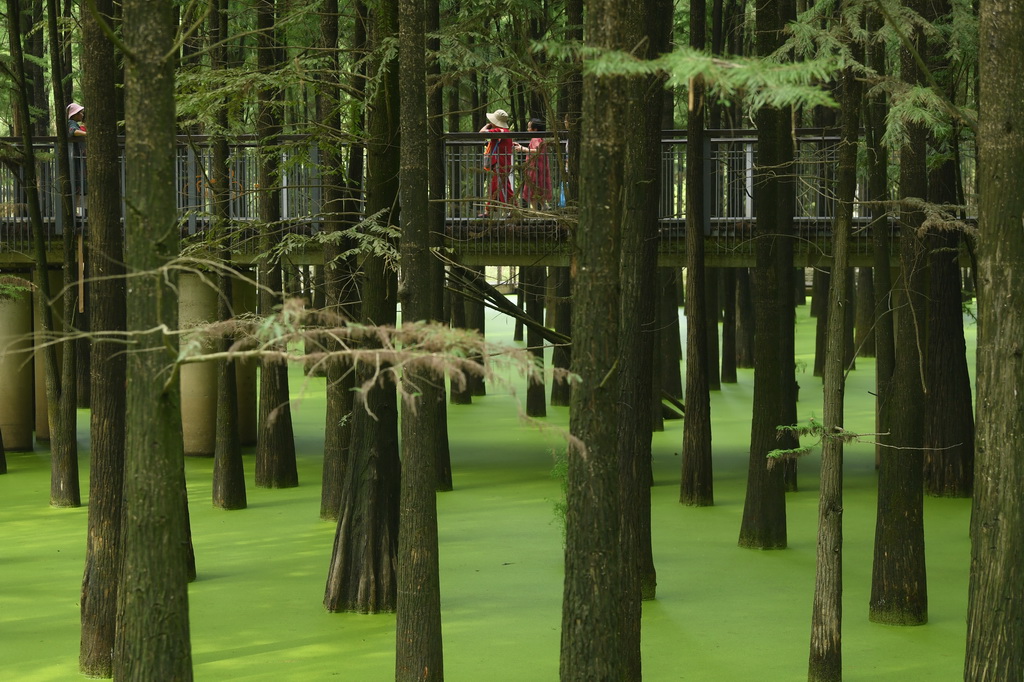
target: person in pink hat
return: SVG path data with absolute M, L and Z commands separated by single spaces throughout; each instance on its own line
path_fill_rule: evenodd
M 83 137 L 87 135 L 87 131 L 84 122 L 84 107 L 76 102 L 72 102 L 67 107 L 68 131 L 69 137 Z
M 487 144 L 484 154 L 484 161 L 485 167 L 490 174 L 490 201 L 495 203 L 506 204 L 511 203 L 513 195 L 511 176 L 513 164 L 513 140 L 509 138 L 492 138 Z M 506 111 L 499 109 L 494 112 L 486 114 L 488 121 L 479 132 L 483 133 L 488 132 L 505 133 L 509 132 L 509 117 Z M 490 204 L 480 217 L 489 217 Z
M 72 169 L 72 183 L 75 196 L 74 203 L 78 215 L 84 215 L 86 202 L 85 197 L 87 193 L 86 164 L 86 142 L 87 132 L 84 120 L 84 107 L 76 102 L 71 102 L 66 109 L 69 142 L 73 142 L 71 159 Z

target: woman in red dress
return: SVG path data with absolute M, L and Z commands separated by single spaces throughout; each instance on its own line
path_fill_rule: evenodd
M 490 175 L 490 184 L 489 197 L 491 202 L 501 204 L 510 204 L 513 196 L 511 176 L 513 161 L 513 140 L 509 138 L 492 138 L 487 144 L 484 154 L 484 161 L 485 167 Z M 485 114 L 489 122 L 479 131 L 483 133 L 487 132 L 504 133 L 509 132 L 509 118 L 507 112 L 499 108 L 495 112 Z M 491 203 L 489 203 L 481 217 L 488 217 Z
M 523 199 L 532 208 L 536 210 L 542 209 L 552 200 L 552 187 L 550 161 L 547 140 L 540 137 L 535 137 L 530 140 L 529 148 L 517 143 L 515 149 L 528 154 L 525 166 L 525 180 L 522 192 Z M 545 127 L 541 119 L 534 118 L 529 122 L 527 130 L 531 132 L 543 132 Z

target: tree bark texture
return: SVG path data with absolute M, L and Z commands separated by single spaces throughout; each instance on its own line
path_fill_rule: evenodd
M 687 317 L 685 406 L 680 502 L 692 506 L 710 506 L 714 504 L 713 483 L 711 412 L 709 392 L 714 382 L 720 388 L 718 369 L 718 315 L 717 288 L 706 288 L 707 280 L 716 276 L 717 270 L 704 268 L 704 221 L 709 207 L 704 204 L 704 137 L 705 133 L 704 84 L 696 78 L 690 85 L 691 90 L 687 124 L 689 135 L 686 147 L 686 208 L 686 309 Z M 706 28 L 706 3 L 702 0 L 692 0 L 690 7 L 690 47 L 700 50 L 704 49 Z M 710 342 L 712 334 L 716 337 L 713 349 Z
M 976 475 L 971 529 L 972 549 L 967 623 L 968 627 L 964 680 L 974 682 L 1019 679 L 1024 671 L 1024 599 L 1020 588 L 1024 581 L 1024 473 L 1024 416 L 1018 399 L 1024 384 L 1024 323 L 1021 316 L 1024 293 L 1024 197 L 1017 186 L 1024 173 L 1024 118 L 1019 102 L 1005 93 L 1024 91 L 1024 46 L 1018 38 L 1024 31 L 1024 5 L 1004 0 L 984 0 L 981 5 L 980 54 L 981 80 L 979 138 L 981 198 L 979 223 L 983 230 L 978 249 L 979 316 Z
M 685 396 L 681 371 L 682 355 L 679 311 L 681 302 L 679 294 L 682 272 L 679 268 L 659 267 L 658 272 L 659 292 L 658 296 L 660 340 L 659 345 L 658 367 L 661 375 L 661 390 L 674 398 L 681 399 Z
M 544 381 L 544 341 L 536 327 L 530 326 L 526 332 L 526 341 L 537 366 L 537 378 L 528 379 L 526 402 L 526 414 L 531 417 L 546 417 L 546 389 Z M 525 295 L 525 313 L 539 326 L 544 325 L 544 296 L 546 285 L 546 268 L 541 266 L 520 267 L 520 275 Z
M 446 176 L 444 158 L 443 107 L 443 93 L 441 80 L 440 41 L 438 34 L 440 27 L 440 3 L 428 2 L 425 9 L 427 62 L 427 123 L 428 143 L 429 244 L 431 248 L 440 250 L 444 243 Z M 437 423 L 436 428 L 435 470 L 437 491 L 451 491 L 453 487 L 447 416 L 447 397 L 443 379 L 434 397 L 438 403 L 434 412 Z M 444 304 L 446 265 L 440 258 L 434 257 L 429 260 L 432 320 L 444 321 Z
M 485 332 L 486 309 L 482 301 L 474 299 L 465 299 L 466 328 L 474 330 L 483 336 Z M 471 395 L 479 397 L 486 395 L 486 385 L 482 372 L 468 375 L 467 378 Z M 483 266 L 473 267 L 482 275 L 486 274 Z
M 396 571 L 398 540 L 400 470 L 395 379 L 390 367 L 384 363 L 362 363 L 356 367 L 356 385 L 365 387 L 353 409 L 349 462 L 344 471 L 338 522 L 323 604 L 330 611 L 354 611 L 364 613 L 394 611 L 396 602 Z M 372 215 L 382 211 L 382 223 L 394 224 L 399 181 L 398 64 L 394 57 L 373 66 L 380 83 L 368 107 L 367 182 L 366 213 Z M 395 275 L 380 256 L 367 256 L 363 261 L 361 322 L 368 325 L 394 325 L 396 321 Z M 397 4 L 384 4 L 369 11 L 370 44 L 380 45 L 396 36 L 398 29 Z
M 707 337 L 707 350 L 706 361 L 708 368 L 708 378 L 709 390 L 716 391 L 721 391 L 720 368 L 719 322 L 720 318 L 719 301 L 719 284 L 720 272 L 719 268 L 705 267 L 704 282 L 705 301 L 703 309 L 706 317 L 705 330 Z M 698 167 L 696 171 L 703 175 L 703 151 L 698 147 L 697 154 Z M 701 85 L 694 84 L 694 91 L 702 89 Z M 704 206 L 700 212 L 712 210 L 708 206 Z M 703 229 L 702 223 L 698 225 L 702 235 Z M 703 201 L 703 194 L 699 200 Z M 698 95 L 697 102 L 701 101 Z M 686 309 L 689 311 L 689 302 Z
M 924 362 L 920 349 L 925 345 L 926 293 L 926 258 L 918 231 L 924 220 L 923 214 L 904 206 L 900 214 L 900 282 L 893 292 L 895 309 L 899 310 L 895 330 L 895 366 L 882 428 L 883 436 L 878 482 L 879 487 L 869 617 L 872 621 L 900 625 L 915 625 L 927 622 L 927 596 L 923 518 L 923 446 Z M 901 149 L 899 190 L 902 201 L 927 197 L 927 177 L 925 151 L 925 131 L 921 125 L 911 125 L 908 132 L 908 141 Z M 917 83 L 921 78 L 912 55 L 904 48 L 901 60 L 901 76 L 906 82 Z M 923 45 L 923 38 L 918 38 L 919 48 Z
M 467 298 L 463 294 L 464 286 L 449 279 L 449 286 L 452 290 L 451 303 L 451 326 L 458 329 L 467 329 L 466 313 L 467 307 Z M 463 382 L 451 381 L 450 400 L 451 404 L 472 404 L 472 395 L 471 382 L 467 379 Z
M 35 298 L 37 302 L 36 313 L 42 338 L 50 339 L 56 336 L 56 327 L 50 303 L 52 299 L 46 254 L 45 233 L 46 229 L 42 217 L 34 154 L 32 150 L 29 103 L 31 97 L 28 88 L 21 34 L 21 1 L 7 0 L 7 15 L 11 68 L 14 79 L 14 105 L 23 124 L 21 139 L 23 150 L 21 182 L 32 228 L 33 242 Z M 46 403 L 50 429 L 54 436 L 51 470 L 50 505 L 57 507 L 76 507 L 80 505 L 77 448 L 59 437 L 65 432 L 61 430 L 60 420 L 64 413 L 59 406 L 62 394 L 61 371 L 57 355 L 57 344 L 48 344 L 39 353 L 44 363 Z M 67 174 L 63 173 L 62 189 L 65 224 L 71 225 L 69 204 L 70 188 Z M 58 145 L 58 152 L 66 150 L 66 146 Z M 68 168 L 66 157 L 62 168 Z
M 237 363 L 232 359 L 217 360 L 217 414 L 214 449 L 214 467 L 212 488 L 213 506 L 230 510 L 246 508 L 247 502 L 239 425 L 237 375 Z M 225 245 L 220 257 L 226 262 L 230 260 L 231 230 L 229 223 L 229 201 L 228 143 L 223 134 L 216 134 L 213 141 L 211 178 L 216 232 Z M 227 69 L 227 47 L 220 41 L 226 41 L 228 32 L 227 0 L 217 0 L 210 14 L 211 37 L 216 44 L 212 56 L 215 69 Z M 226 321 L 234 317 L 232 273 L 222 271 L 218 276 L 218 320 Z M 223 131 L 227 129 L 227 102 L 223 102 L 217 114 L 218 124 Z M 221 350 L 230 350 L 234 340 L 229 334 L 220 340 Z
M 837 204 L 833 224 L 833 272 L 829 293 L 824 383 L 822 460 L 820 480 L 817 554 L 808 675 L 810 682 L 839 682 L 842 678 L 842 633 L 843 469 L 844 443 L 840 436 L 844 423 L 845 376 L 845 312 L 849 307 L 847 280 L 851 273 L 848 267 L 848 251 L 857 181 L 857 153 L 861 86 L 854 71 L 848 70 L 842 75 L 842 137 L 838 152 Z
M 578 273 L 574 289 L 573 350 L 574 371 L 582 381 L 574 388 L 570 410 L 571 439 L 568 456 L 565 571 L 561 639 L 560 676 L 562 681 L 577 680 L 622 679 L 623 658 L 621 654 L 619 593 L 622 589 L 620 535 L 620 500 L 617 438 L 618 360 L 622 199 L 624 146 L 622 121 L 628 92 L 622 78 L 586 75 L 582 123 L 586 142 L 580 151 L 580 224 L 576 234 L 575 254 Z M 598 48 L 627 47 L 614 42 L 624 35 L 624 6 L 609 0 L 598 0 L 588 6 L 586 21 L 587 43 Z
M 128 60 L 126 78 L 126 157 L 130 171 L 126 177 L 126 269 L 135 276 L 127 298 L 127 328 L 138 331 L 127 355 L 127 416 L 121 582 L 118 594 L 118 629 L 113 677 L 126 680 L 192 680 L 188 614 L 188 542 L 179 391 L 170 371 L 175 355 L 166 350 L 177 345 L 157 330 L 176 328 L 177 303 L 171 274 L 161 269 L 179 256 L 179 235 L 174 192 L 175 120 L 172 49 L 174 31 L 170 1 L 128 0 L 124 4 L 124 40 L 133 58 Z
M 112 676 L 119 569 L 125 439 L 125 387 L 126 357 L 121 344 L 96 338 L 91 345 L 91 433 L 88 536 L 81 599 L 81 620 L 80 671 L 87 676 L 106 677 Z M 115 63 L 114 49 L 100 28 L 96 15 L 112 20 L 112 0 L 97 0 L 95 16 L 91 11 L 82 16 L 82 58 L 85 107 L 90 111 L 88 169 L 90 184 L 88 268 L 94 279 L 89 289 L 88 311 L 91 330 L 116 332 L 125 330 L 124 250 L 122 237 L 119 156 L 115 112 L 102 104 L 113 97 L 114 83 L 109 77 Z
M 342 131 L 341 88 L 336 53 L 329 63 L 336 68 L 326 70 L 317 97 L 318 119 L 332 123 L 327 129 L 328 140 L 323 149 L 324 199 L 327 216 L 324 231 L 337 232 L 357 223 L 359 219 L 360 203 L 358 188 L 362 185 L 364 146 L 355 140 L 348 145 L 347 176 L 343 158 L 341 140 L 335 139 Z M 331 359 L 327 364 L 324 460 L 322 472 L 320 519 L 338 522 L 345 471 L 349 463 L 355 386 L 351 364 L 344 359 Z M 326 291 L 325 306 L 329 315 L 348 320 L 359 319 L 358 306 L 359 294 L 354 259 L 340 257 L 350 244 L 329 243 L 324 246 L 325 269 L 324 286 Z M 339 41 L 337 0 L 328 0 L 321 18 L 321 42 L 326 51 L 337 50 Z M 355 3 L 350 46 L 354 54 L 361 54 L 366 48 L 365 6 Z M 349 65 L 353 73 L 349 81 L 350 97 L 361 103 L 363 99 L 364 70 L 358 65 Z M 362 128 L 363 118 L 360 106 L 354 115 L 357 127 Z M 329 340 L 327 350 L 340 350 L 338 343 Z
M 45 56 L 44 43 L 44 30 L 31 30 L 42 23 L 44 18 L 44 0 L 32 0 L 22 3 L 21 32 L 25 37 L 23 49 L 26 55 L 32 58 L 25 62 L 26 80 L 29 85 L 34 118 L 31 123 L 31 135 L 36 136 L 46 136 L 50 134 L 50 106 L 47 100 L 46 82 L 43 65 Z M 15 134 L 20 135 L 21 115 L 15 115 Z M 66 69 L 61 69 L 62 73 L 66 73 Z
M 621 300 L 619 312 L 618 369 L 619 396 L 618 437 L 621 508 L 620 532 L 622 564 L 621 636 L 623 680 L 642 680 L 641 647 L 641 600 L 653 597 L 656 584 L 651 537 L 651 460 L 652 410 L 661 406 L 651 401 L 657 316 L 656 297 L 658 216 L 656 210 L 660 190 L 659 167 L 661 137 L 660 122 L 664 80 L 659 76 L 630 79 L 626 86 L 631 94 L 627 118 L 639 124 L 625 141 L 623 226 L 620 264 Z M 635 53 L 638 58 L 649 59 L 667 49 L 668 37 L 662 18 L 669 9 L 662 0 L 648 0 L 632 5 L 626 17 L 630 38 L 639 43 L 644 35 L 647 47 Z
M 422 363 L 412 360 L 404 368 L 402 379 L 406 391 L 402 407 L 402 469 L 400 499 L 396 621 L 396 682 L 443 681 L 443 673 L 438 538 L 435 491 L 437 484 L 435 465 L 439 445 L 437 411 L 445 377 L 429 366 L 429 359 Z M 427 127 L 424 0 L 399 0 L 399 37 L 401 124 L 400 194 L 402 239 L 401 243 L 403 324 L 435 321 L 438 283 L 432 266 L 430 210 L 429 206 L 428 139 L 422 132 Z
M 66 340 L 61 345 L 57 401 L 53 405 L 48 393 L 48 416 L 51 438 L 51 458 L 53 473 L 51 480 L 51 505 L 76 507 L 81 504 L 78 467 L 77 430 L 78 385 L 77 366 L 78 341 Z M 64 263 L 76 262 L 76 230 L 70 229 L 74 222 L 72 205 L 70 176 L 62 173 L 60 178 L 64 224 L 70 227 L 63 231 L 62 247 Z M 70 333 L 75 322 L 78 305 L 78 289 L 75 285 L 77 274 L 74 268 L 64 267 L 63 272 L 63 292 L 59 298 L 64 333 Z M 51 50 L 50 69 L 54 75 L 53 86 L 54 110 L 63 111 L 67 107 L 63 89 L 60 84 L 66 69 L 57 51 Z M 46 0 L 47 31 L 51 45 L 59 43 L 58 9 L 56 0 Z M 67 151 L 67 125 L 57 125 L 58 166 L 70 169 L 70 160 Z
M 298 480 L 290 402 L 287 364 L 278 360 L 263 359 L 260 368 L 259 419 L 255 469 L 255 482 L 258 487 L 285 488 L 298 486 Z M 260 252 L 267 255 L 282 233 L 280 197 L 279 158 L 276 146 L 281 130 L 281 101 L 284 95 L 279 88 L 266 88 L 260 91 L 256 128 L 259 142 L 262 146 L 258 171 L 259 179 L 258 206 L 260 222 Z M 283 60 L 283 51 L 278 41 L 276 21 L 276 0 L 258 0 L 256 18 L 259 31 L 257 37 L 257 62 L 260 72 L 269 73 L 278 68 Z M 260 281 L 259 303 L 261 316 L 272 316 L 274 307 L 283 302 L 283 276 L 281 262 L 266 256 L 259 265 Z
M 855 340 L 856 353 L 860 357 L 875 357 L 874 315 L 875 307 L 875 300 L 873 270 L 868 267 L 858 267 L 856 277 L 856 307 Z
M 555 279 L 555 330 L 566 336 L 571 336 L 572 312 L 571 285 L 570 269 L 566 267 L 554 267 Z M 570 405 L 572 385 L 568 380 L 557 376 L 553 379 L 550 395 L 550 402 L 552 406 L 566 406 Z M 552 367 L 556 370 L 570 371 L 572 351 L 570 344 L 556 344 L 552 351 Z
M 815 334 L 815 350 L 813 372 L 814 377 L 823 377 L 826 351 L 826 337 L 828 310 L 828 293 L 831 288 L 831 268 L 816 268 L 812 280 L 812 311 L 816 317 Z
M 775 549 L 787 547 L 784 466 L 769 466 L 768 452 L 780 446 L 775 427 L 786 423 L 788 412 L 784 403 L 791 393 L 783 385 L 783 377 L 793 375 L 782 368 L 783 363 L 792 363 L 793 354 L 784 354 L 784 334 L 792 335 L 792 290 L 783 276 L 784 271 L 792 272 L 792 245 L 784 225 L 792 220 L 792 187 L 779 177 L 792 160 L 788 111 L 766 108 L 757 113 L 758 151 L 754 197 L 757 220 L 756 273 L 753 285 L 757 342 L 754 355 L 755 370 L 750 452 L 747 485 L 739 544 L 747 548 Z M 782 0 L 762 0 L 756 10 L 759 54 L 770 54 L 780 42 L 785 13 Z
M 736 273 L 737 280 L 736 295 L 736 308 L 737 312 L 736 321 L 737 336 L 736 351 L 736 363 L 738 368 L 753 368 L 753 364 L 755 341 L 755 323 L 751 284 L 751 271 L 746 268 L 739 268 Z
M 888 199 L 888 152 L 881 142 L 885 129 L 885 119 L 888 108 L 884 94 L 873 94 L 868 101 L 865 130 L 869 164 L 868 195 L 873 204 L 871 209 L 873 252 L 873 272 L 875 299 L 876 412 L 876 433 L 881 433 L 885 412 L 888 408 L 887 397 L 895 363 L 895 338 L 892 302 L 892 277 L 890 261 L 890 235 L 889 214 L 882 204 Z M 885 47 L 876 41 L 869 45 L 867 55 L 869 66 L 878 73 L 885 74 Z M 880 12 L 870 11 L 867 17 L 868 30 L 873 34 L 881 29 L 884 22 Z M 880 460 L 881 448 L 881 443 L 876 448 L 876 462 Z
M 722 329 L 722 350 L 721 383 L 737 383 L 737 316 L 736 295 L 737 289 L 736 268 L 723 268 L 722 273 L 722 295 L 724 307 Z
M 940 230 L 927 234 L 929 289 L 927 312 L 926 384 L 927 388 L 924 433 L 924 470 L 925 492 L 931 495 L 950 497 L 971 497 L 974 472 L 974 426 L 971 385 L 967 362 L 959 264 L 961 233 L 950 230 Z M 929 200 L 934 203 L 956 204 L 956 164 L 951 158 L 929 173 Z

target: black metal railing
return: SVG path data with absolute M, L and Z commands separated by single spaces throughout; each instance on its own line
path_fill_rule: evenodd
M 490 136 L 473 133 L 448 134 L 445 145 L 446 201 L 446 233 L 455 251 L 490 258 L 567 253 L 575 225 L 576 209 L 565 201 L 567 144 L 564 133 L 510 133 L 499 135 L 527 148 L 536 136 L 532 151 L 518 150 L 502 155 L 484 153 Z M 705 233 L 710 254 L 753 254 L 756 139 L 752 131 L 708 131 L 703 152 L 706 212 Z M 790 168 L 776 170 L 792 177 L 798 249 L 812 249 L 829 256 L 831 220 L 835 209 L 836 149 L 838 138 L 824 130 L 800 130 L 795 137 L 795 161 Z M 311 233 L 319 230 L 324 219 L 319 154 L 313 137 L 288 135 L 270 152 L 280 155 L 279 195 L 283 225 L 287 230 Z M 213 194 L 211 184 L 212 151 L 208 137 L 182 136 L 177 147 L 175 188 L 183 236 L 201 240 L 211 222 Z M 667 131 L 662 143 L 659 209 L 663 254 L 682 253 L 685 241 L 686 187 L 686 136 L 682 131 Z M 253 226 L 258 220 L 257 199 L 259 150 L 254 137 L 231 143 L 229 167 L 230 219 L 237 226 Z M 0 165 L 0 255 L 31 251 L 31 228 L 17 164 Z M 55 138 L 40 138 L 35 143 L 37 179 L 48 240 L 57 238 L 64 230 L 59 193 L 55 191 L 56 172 Z M 80 230 L 88 216 L 88 192 L 84 182 L 83 147 L 71 142 L 74 228 Z M 974 171 L 973 154 L 962 154 L 961 167 L 970 202 Z M 255 252 L 255 239 L 240 239 L 235 248 L 244 253 Z M 870 249 L 869 239 L 855 243 L 854 249 Z M 859 206 L 854 206 L 855 219 L 864 224 Z

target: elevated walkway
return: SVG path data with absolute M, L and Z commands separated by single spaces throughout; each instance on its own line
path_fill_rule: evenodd
M 483 149 L 489 136 L 472 133 L 456 133 L 445 138 L 445 243 L 452 259 L 471 265 L 565 265 L 570 258 L 577 213 L 559 202 L 565 164 L 565 140 L 551 133 L 542 153 L 528 160 L 525 154 L 517 155 L 500 181 L 507 184 L 507 202 L 496 208 L 490 200 L 493 175 L 488 169 Z M 752 131 L 711 131 L 704 148 L 705 202 L 710 214 L 704 225 L 706 263 L 711 266 L 740 267 L 753 265 L 755 256 L 753 197 L 756 141 Z M 796 158 L 794 164 L 794 251 L 796 266 L 826 266 L 831 262 L 832 217 L 834 210 L 836 137 L 824 130 L 799 130 L 796 136 Z M 282 224 L 278 232 L 311 235 L 321 230 L 324 221 L 319 153 L 314 139 L 306 136 L 285 136 L 279 146 Z M 660 217 L 660 261 L 664 266 L 685 264 L 686 138 L 675 131 L 666 131 L 661 152 L 662 184 L 657 206 Z M 208 138 L 182 137 L 178 145 L 176 183 L 182 237 L 188 242 L 201 245 L 208 233 L 212 206 L 208 167 L 213 159 Z M 233 259 L 242 262 L 253 261 L 257 254 L 257 166 L 259 150 L 253 138 L 233 142 L 229 168 L 232 229 L 236 235 Z M 25 199 L 15 167 L 0 167 L 0 269 L 21 269 L 32 263 L 32 236 Z M 58 208 L 61 197 L 53 191 L 56 172 L 53 137 L 36 140 L 37 169 L 50 263 L 61 263 L 60 244 L 64 229 Z M 872 234 L 857 205 L 850 251 L 850 264 L 864 266 L 873 263 Z M 545 163 L 551 178 L 551 195 L 539 212 L 525 208 L 525 198 L 534 188 L 529 164 Z M 298 264 L 322 262 L 320 249 L 304 245 L 289 253 L 289 260 Z M 87 206 L 76 206 L 73 230 L 81 234 L 87 223 Z M 81 155 L 75 153 L 70 171 L 75 187 L 85 172 Z M 974 164 L 970 155 L 964 155 L 964 174 L 970 187 Z M 506 136 L 526 144 L 530 134 L 509 132 Z M 890 218 L 889 227 L 895 237 L 898 225 Z M 493 218 L 478 217 L 491 207 Z M 85 205 L 83 196 L 74 200 Z

